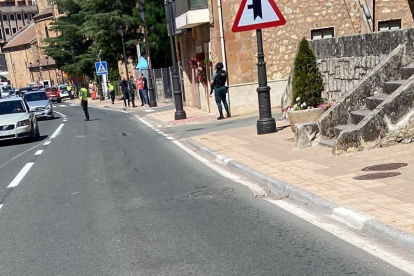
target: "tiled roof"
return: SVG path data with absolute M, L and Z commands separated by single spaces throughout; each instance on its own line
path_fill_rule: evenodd
M 53 8 L 50 6 L 46 8 L 40 12 L 35 16 L 33 18 L 35 21 L 39 19 L 45 18 L 53 16 Z
M 15 47 L 27 44 L 29 44 L 35 40 L 36 40 L 36 36 L 35 25 L 36 24 L 32 23 L 25 28 L 19 31 L 16 35 L 11 38 L 3 48 L 3 50 L 6 50 Z

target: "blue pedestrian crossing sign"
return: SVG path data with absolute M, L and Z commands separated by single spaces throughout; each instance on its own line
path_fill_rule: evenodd
M 95 65 L 97 75 L 103 75 L 108 74 L 107 64 L 106 61 L 99 61 L 101 62 L 96 62 Z

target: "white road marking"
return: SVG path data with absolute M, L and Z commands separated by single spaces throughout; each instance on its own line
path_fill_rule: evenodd
M 13 180 L 8 186 L 7 188 L 12 188 L 18 186 L 21 181 L 24 177 L 29 171 L 33 165 L 35 163 L 33 162 L 29 162 L 31 163 L 27 163 L 21 170 Z
M 43 150 L 40 150 L 36 151 L 35 155 L 41 155 L 43 152 Z
M 141 118 L 139 118 L 140 121 L 149 127 L 152 127 L 152 125 Z
M 59 133 L 63 127 L 64 125 L 65 124 L 60 124 L 60 125 L 52 135 L 50 138 L 51 139 L 57 138 L 56 137 Z
M 0 169 L 4 167 L 5 166 L 10 163 L 17 158 L 26 153 L 43 144 L 41 143 L 38 144 L 23 152 L 15 156 L 7 162 L 1 165 L 0 168 Z
M 157 110 L 149 109 L 147 109 L 145 110 L 142 111 L 149 113 L 150 112 L 154 112 Z
M 167 136 L 169 137 L 165 137 L 170 140 L 174 140 L 174 138 L 170 136 Z
M 60 107 L 66 107 L 66 105 L 57 105 Z
M 46 142 L 42 145 L 48 146 L 46 145 L 48 145 L 52 142 L 50 140 Z
M 2 209 L 3 205 L 4 204 L 0 204 L 0 211 Z
M 414 265 L 411 261 L 397 255 L 384 248 L 380 244 L 371 241 L 343 227 L 331 223 L 293 204 L 285 200 L 279 200 L 265 199 L 269 202 L 308 222 L 326 231 L 347 242 L 390 264 L 414 276 Z
M 404 271 L 414 276 L 414 264 L 410 259 L 400 254 L 399 255 L 395 254 L 383 246 L 380 245 L 376 242 L 371 241 L 367 238 L 362 237 L 346 228 L 332 223 L 320 217 L 318 217 L 296 205 L 285 200 L 265 199 L 269 202 L 310 223 L 327 232 L 328 232 L 345 241 L 390 264 L 391 266 L 395 266 Z M 172 142 L 189 154 L 201 162 L 221 175 L 231 180 L 246 186 L 250 188 L 254 195 L 264 196 L 268 195 L 267 191 L 255 183 L 242 179 L 238 176 L 230 172 L 228 172 L 205 158 L 199 155 L 189 148 L 185 146 L 177 140 L 173 140 Z M 232 159 L 222 157 L 224 158 L 216 158 L 216 161 L 227 163 Z M 144 124 L 149 125 L 145 120 L 140 119 Z

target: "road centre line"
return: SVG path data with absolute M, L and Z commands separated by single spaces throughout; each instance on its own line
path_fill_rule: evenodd
M 49 140 L 50 141 L 46 141 L 43 145 L 47 146 L 48 145 L 52 142 Z
M 0 211 L 3 206 L 3 204 L 0 204 Z
M 29 162 L 31 163 L 27 163 L 16 176 L 13 180 L 8 186 L 7 188 L 13 188 L 17 186 L 21 181 L 24 177 L 29 171 L 33 165 L 35 163 L 33 162 Z
M 12 162 L 12 161 L 16 159 L 22 155 L 32 150 L 37 147 L 42 145 L 42 143 L 40 143 L 36 145 L 21 153 L 15 156 L 7 162 L 1 165 L 0 168 L 1 169 L 5 166 Z
M 60 125 L 52 135 L 50 138 L 51 139 L 57 138 L 56 137 L 59 133 L 63 127 L 64 125 L 65 124 L 60 124 Z
M 36 151 L 35 155 L 41 155 L 43 152 L 43 150 L 40 150 Z

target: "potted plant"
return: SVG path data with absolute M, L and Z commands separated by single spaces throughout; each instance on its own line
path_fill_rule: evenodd
M 322 96 L 323 88 L 324 90 L 321 74 L 316 62 L 316 57 L 305 37 L 300 42 L 298 52 L 294 62 L 294 67 L 292 85 L 292 103 L 288 110 L 288 115 L 292 131 L 295 129 L 295 124 L 300 123 L 312 122 L 318 119 L 326 109 Z

